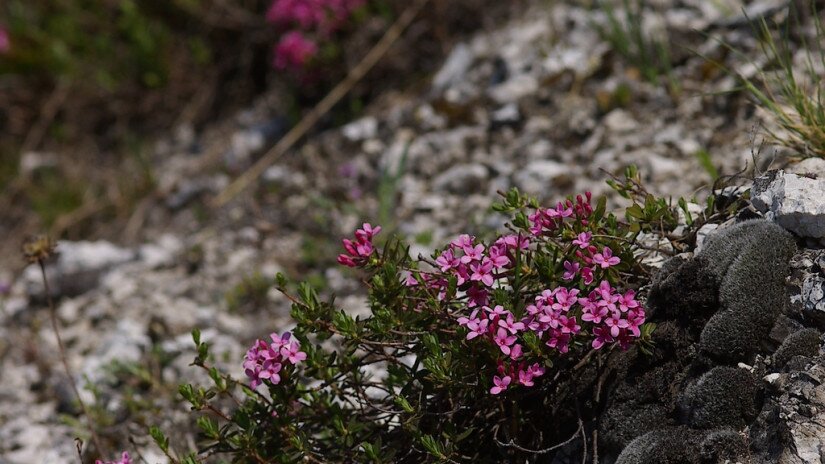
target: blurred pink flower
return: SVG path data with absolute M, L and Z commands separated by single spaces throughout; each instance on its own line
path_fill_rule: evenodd
M 11 49 L 11 43 L 9 35 L 6 29 L 0 26 L 0 54 L 8 53 Z
M 306 38 L 299 32 L 295 31 L 290 31 L 282 37 L 275 50 L 274 63 L 275 68 L 283 70 L 286 69 L 299 69 L 304 67 L 308 61 L 314 57 L 318 51 L 318 47 L 315 42 Z

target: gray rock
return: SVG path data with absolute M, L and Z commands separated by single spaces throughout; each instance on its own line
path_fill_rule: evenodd
M 365 117 L 352 122 L 344 126 L 341 130 L 344 137 L 351 141 L 355 142 L 375 138 L 378 128 L 378 122 L 376 118 L 372 117 Z
M 825 159 L 817 157 L 811 157 L 803 160 L 798 163 L 788 166 L 785 172 L 802 175 L 808 175 L 812 174 L 818 177 L 825 177 Z
M 803 306 L 803 310 L 805 314 L 815 320 L 821 321 L 825 321 L 825 278 L 819 275 L 808 274 L 803 282 L 801 295 Z
M 561 177 L 571 175 L 573 168 L 568 165 L 554 161 L 548 160 L 538 160 L 530 163 L 515 174 L 514 181 L 518 188 L 529 194 L 535 195 L 539 195 L 551 189 L 554 181 Z
M 487 168 L 479 164 L 464 164 L 455 166 L 449 169 L 436 177 L 433 182 L 433 188 L 437 191 L 446 191 L 459 194 L 464 194 L 480 190 L 483 182 L 487 179 L 489 174 Z
M 704 245 L 706 238 L 714 232 L 719 226 L 718 224 L 707 223 L 698 229 L 696 236 L 696 247 L 694 251 L 695 253 L 699 253 L 702 249 Z
M 534 77 L 529 75 L 524 74 L 510 78 L 503 83 L 494 87 L 489 90 L 489 95 L 497 102 L 501 104 L 516 102 L 523 97 L 533 94 L 538 90 L 539 86 L 538 80 Z
M 119 247 L 107 241 L 82 241 L 78 242 L 60 241 L 57 247 L 58 257 L 56 262 L 47 266 L 46 270 L 51 292 L 53 297 L 80 295 L 96 287 L 106 271 L 118 265 L 134 260 L 138 255 L 132 250 Z M 43 285 L 39 268 L 31 266 L 25 271 L 24 278 L 28 295 L 32 298 L 43 298 Z
M 115 328 L 103 337 L 100 344 L 95 352 L 83 358 L 83 365 L 80 372 L 81 377 L 75 380 L 79 385 L 83 384 L 85 377 L 94 382 L 101 381 L 105 373 L 103 367 L 114 361 L 128 364 L 139 360 L 143 352 L 151 343 L 142 321 L 140 322 L 129 319 L 121 319 L 117 324 Z
M 522 118 L 518 105 L 514 103 L 505 105 L 493 112 L 490 116 L 493 127 L 498 127 L 518 124 Z
M 433 88 L 437 91 L 442 91 L 448 87 L 462 80 L 472 64 L 475 57 L 470 47 L 464 43 L 460 43 L 455 46 L 442 67 L 436 74 L 433 79 Z
M 766 181 L 762 177 L 759 182 L 755 182 L 751 197 L 754 207 L 765 214 L 766 218 L 772 220 L 788 230 L 800 236 L 820 239 L 825 237 L 825 204 L 822 200 L 825 196 L 825 179 L 815 179 L 778 171 L 772 180 Z
M 773 384 L 777 390 L 763 409 L 763 413 L 751 427 L 750 436 L 753 453 L 754 462 L 777 462 L 785 464 L 805 464 L 825 462 L 825 448 L 822 437 L 825 437 L 825 358 L 819 356 L 801 370 L 795 370 L 786 374 L 779 374 Z

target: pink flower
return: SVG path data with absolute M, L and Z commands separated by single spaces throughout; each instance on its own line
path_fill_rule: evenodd
M 471 313 L 469 318 L 465 317 L 461 317 L 457 320 L 460 326 L 466 326 L 470 321 L 474 321 L 479 319 L 477 318 L 478 310 L 475 310 Z
M 467 247 L 472 247 L 472 243 L 474 238 L 466 234 L 462 234 L 456 239 L 451 242 L 452 246 L 463 249 Z
M 446 272 L 451 269 L 455 268 L 459 265 L 460 261 L 459 259 L 455 258 L 453 251 L 450 248 L 441 254 L 436 260 L 436 262 L 439 266 L 442 272 Z
M 269 335 L 273 342 L 269 343 L 262 340 L 256 340 L 245 356 L 243 366 L 245 373 L 250 379 L 250 385 L 253 389 L 258 387 L 265 380 L 277 385 L 281 380 L 281 373 L 284 362 L 288 361 L 294 365 L 306 358 L 306 354 L 299 350 L 299 345 L 297 341 L 290 341 L 292 335 L 287 331 L 282 337 L 275 333 Z
M 121 459 L 117 461 L 107 461 L 105 462 L 100 460 L 96 460 L 94 464 L 132 464 L 132 462 L 129 453 L 125 451 L 123 451 L 121 457 Z
M 581 272 L 582 282 L 586 285 L 591 285 L 594 280 L 594 273 L 593 269 L 589 267 L 584 267 Z
M 590 243 L 589 243 L 592 237 L 592 233 L 588 232 L 583 232 L 578 234 L 577 238 L 572 241 L 572 243 L 582 249 L 587 249 Z
M 564 267 L 565 271 L 562 276 L 563 280 L 571 280 L 575 278 L 578 273 L 580 268 L 580 264 L 576 262 L 572 263 L 566 260 L 564 262 Z
M 297 342 L 293 342 L 287 347 L 281 347 L 280 353 L 284 358 L 294 365 L 301 361 L 305 360 L 307 356 L 304 352 L 300 351 L 300 347 Z
M 504 355 L 510 355 L 511 351 L 511 347 L 516 341 L 517 337 L 513 335 L 509 335 L 507 331 L 503 328 L 499 328 L 494 338 L 494 342 L 498 345 Z
M 469 340 L 486 333 L 489 323 L 489 319 L 477 319 L 476 321 L 472 321 L 467 324 L 467 328 L 470 330 L 466 338 Z
M 520 322 L 514 322 L 514 318 L 513 314 L 508 312 L 505 319 L 499 319 L 498 324 L 499 326 L 508 330 L 511 334 L 515 334 L 520 331 L 525 329 L 524 323 Z
M 593 329 L 593 334 L 595 338 L 592 343 L 592 347 L 595 349 L 600 349 L 604 344 L 613 342 L 615 340 L 611 335 L 609 327 L 597 327 Z
M 486 289 L 479 286 L 471 286 L 466 292 L 468 299 L 468 307 L 475 307 L 477 306 L 482 307 L 488 304 L 489 295 Z
M 408 274 L 404 281 L 404 285 L 408 287 L 414 287 L 418 285 L 419 283 L 414 274 L 410 273 L 411 274 Z
M 273 64 L 276 69 L 285 70 L 298 70 L 304 68 L 310 59 L 311 59 L 318 53 L 318 47 L 315 42 L 304 37 L 300 32 L 294 31 L 290 31 L 283 36 L 275 49 L 274 60 Z
M 577 321 L 575 317 L 560 316 L 558 320 L 559 320 L 559 326 L 563 334 L 574 334 L 578 333 L 581 327 L 577 323 Z
M 291 333 L 286 331 L 281 337 L 276 333 L 271 333 L 270 337 L 273 341 L 271 345 L 272 349 L 276 351 L 276 352 L 280 352 L 281 348 L 286 346 L 290 343 Z
M 510 354 L 510 358 L 513 360 L 517 360 L 522 356 L 523 352 L 522 346 L 520 344 L 516 344 L 512 346 Z
M 610 335 L 614 338 L 619 336 L 620 329 L 627 328 L 628 324 L 627 320 L 621 318 L 621 314 L 618 312 L 614 312 L 610 317 L 605 319 L 604 322 L 605 325 L 610 328 Z
M 516 250 L 514 249 L 527 250 L 529 247 L 529 241 L 528 237 L 514 234 L 508 234 L 510 235 L 501 236 L 495 243 L 498 245 L 504 244 L 508 249 Z
M 494 282 L 494 278 L 492 274 L 493 264 L 486 258 L 484 261 L 470 264 L 470 269 L 472 273 L 470 277 L 470 281 L 480 281 L 487 286 L 492 286 Z
M 520 384 L 529 387 L 534 386 L 533 378 L 533 374 L 531 370 L 518 370 L 518 378 Z
M 545 373 L 545 369 L 539 363 L 535 363 L 529 367 L 529 371 L 531 372 L 533 377 L 538 377 L 544 374 Z
M 564 287 L 558 287 L 555 296 L 556 302 L 551 306 L 554 310 L 567 312 L 578 300 L 577 296 L 579 293 L 578 289 L 569 290 Z
M 626 315 L 627 325 L 628 323 L 627 330 L 635 337 L 640 337 L 640 327 L 645 321 L 645 313 L 643 309 L 639 308 L 629 310 Z
M 362 225 L 362 229 L 357 229 L 355 233 L 356 238 L 361 242 L 366 242 L 371 241 L 373 237 L 380 233 L 382 229 L 381 226 L 377 226 L 373 227 L 370 223 L 365 223 Z
M 634 309 L 639 307 L 639 302 L 635 298 L 635 293 L 633 290 L 629 290 L 619 297 L 616 302 L 619 308 L 622 312 L 626 312 L 630 309 Z
M 469 318 L 466 317 L 462 317 L 458 319 L 459 324 L 469 329 L 469 332 L 465 339 L 470 340 L 486 333 L 488 328 L 489 320 L 485 318 L 483 319 L 477 317 L 479 311 L 474 309 Z
M 470 263 L 474 261 L 481 261 L 484 251 L 484 246 L 480 244 L 474 247 L 471 245 L 466 246 L 461 249 L 464 251 L 464 256 L 461 257 L 460 261 L 465 264 Z
M 582 313 L 582 320 L 584 321 L 591 322 L 595 324 L 599 324 L 608 314 L 609 310 L 605 307 L 594 304 L 589 304 L 591 305 L 586 306 Z
M 510 265 L 510 258 L 507 256 L 506 247 L 502 245 L 492 245 L 488 251 L 490 260 L 493 264 L 496 269 L 501 269 L 509 265 Z
M 490 307 L 483 308 L 487 311 L 493 315 L 504 316 L 510 314 L 509 311 L 505 310 L 502 305 L 497 305 L 493 308 L 488 308 Z
M 372 241 L 373 237 L 382 231 L 380 226 L 373 227 L 366 222 L 361 229 L 356 230 L 355 235 L 356 240 L 343 239 L 342 241 L 346 254 L 340 254 L 337 258 L 338 263 L 350 267 L 358 267 L 366 265 L 369 261 L 369 258 L 375 250 Z
M 606 305 L 609 303 L 614 303 L 618 296 L 613 294 L 614 290 L 607 280 L 603 280 L 597 288 L 593 292 L 594 295 L 599 298 L 604 302 L 602 305 Z
M 568 200 L 567 204 L 558 201 L 556 208 L 554 212 L 556 217 L 565 218 L 569 217 L 573 215 L 572 202 L 571 204 Z
M 271 5 L 266 15 L 267 21 L 280 25 L 288 25 L 293 22 L 306 30 L 321 24 L 325 18 L 325 14 L 321 0 L 275 0 Z
M 0 26 L 0 54 L 5 54 L 11 51 L 11 41 L 8 33 L 6 29 Z
M 604 246 L 602 253 L 597 253 L 593 255 L 593 262 L 599 265 L 605 269 L 611 266 L 614 266 L 620 263 L 620 258 L 613 256 L 611 248 Z
M 565 333 L 560 330 L 555 329 L 550 333 L 550 338 L 546 344 L 548 346 L 556 349 L 561 353 L 567 353 L 569 350 L 569 344 L 571 336 L 569 333 Z
M 490 390 L 490 394 L 497 395 L 506 390 L 511 382 L 511 376 L 506 376 L 500 377 L 495 375 L 493 379 L 494 385 Z

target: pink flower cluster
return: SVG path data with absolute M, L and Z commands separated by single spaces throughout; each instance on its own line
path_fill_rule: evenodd
M 523 362 L 516 365 L 511 364 L 509 370 L 505 368 L 504 363 L 499 363 L 498 370 L 498 375 L 494 376 L 493 381 L 493 386 L 490 390 L 490 394 L 497 395 L 506 390 L 514 379 L 523 386 L 530 387 L 534 385 L 534 379 L 541 376 L 545 373 L 545 369 L 538 363 L 534 363 L 528 366 Z
M 246 354 L 243 365 L 246 375 L 251 379 L 250 386 L 256 389 L 265 379 L 274 384 L 280 383 L 282 369 L 289 364 L 295 365 L 306 359 L 306 353 L 300 351 L 300 343 L 292 338 L 290 332 L 286 332 L 282 337 L 275 333 L 270 334 L 271 343 L 258 339 Z
M 276 46 L 273 64 L 278 69 L 302 69 L 310 59 L 315 56 L 318 50 L 317 44 L 313 41 L 309 40 L 297 31 L 290 31 L 283 35 L 280 41 Z
M 364 4 L 366 0 L 274 0 L 266 14 L 266 20 L 281 27 L 297 27 L 303 30 L 316 30 L 327 36 L 341 27 L 352 12 Z
M 589 285 L 593 283 L 595 272 L 599 270 L 605 270 L 621 263 L 621 259 L 613 254 L 613 250 L 607 246 L 602 247 L 601 252 L 596 246 L 591 244 L 592 234 L 589 232 L 581 232 L 572 242 L 577 248 L 574 254 L 579 261 L 573 261 L 565 260 L 563 264 L 564 272 L 561 278 L 566 281 L 571 281 L 580 276 L 584 285 Z
M 122 451 L 121 459 L 117 461 L 107 461 L 105 462 L 100 460 L 96 460 L 94 464 L 132 464 L 132 462 L 130 456 L 128 452 L 124 451 L 123 453 Z
M 507 235 L 501 237 L 488 247 L 476 241 L 475 237 L 464 234 L 451 242 L 449 246 L 441 255 L 436 258 L 436 264 L 442 273 L 455 276 L 457 280 L 457 286 L 464 291 L 468 299 L 469 308 L 487 306 L 489 298 L 490 291 L 500 276 L 501 271 L 512 268 L 515 264 L 516 249 L 525 252 L 531 244 L 527 238 L 519 235 Z M 430 278 L 427 282 L 429 288 L 440 290 L 439 296 L 442 300 L 445 296 L 443 291 L 447 286 L 447 280 L 443 278 Z M 408 285 L 412 285 L 413 281 L 408 281 Z
M 364 223 L 361 229 L 357 229 L 355 233 L 355 240 L 343 239 L 343 245 L 346 253 L 339 255 L 337 259 L 338 263 L 350 267 L 361 267 L 368 263 L 369 258 L 375 250 L 372 241 L 375 235 L 381 232 L 382 228 L 379 226 L 372 227 L 369 223 Z
M 333 33 L 340 29 L 352 12 L 364 4 L 366 0 L 274 0 L 266 14 L 267 21 L 287 31 L 275 48 L 273 65 L 278 69 L 301 70 L 318 53 L 317 41 L 308 36 L 314 36 L 323 40 L 328 40 Z
M 554 233 L 561 225 L 566 218 L 574 218 L 580 220 L 582 225 L 586 226 L 589 222 L 589 218 L 593 212 L 591 202 L 592 196 L 591 192 L 585 192 L 584 197 L 577 195 L 575 203 L 569 199 L 562 202 L 558 202 L 556 208 L 538 208 L 535 213 L 531 214 L 529 218 L 531 225 L 530 230 L 535 236 L 540 236 Z
M 504 357 L 499 360 L 499 375 L 495 377 L 491 393 L 497 394 L 505 390 L 514 378 L 523 386 L 532 386 L 534 378 L 540 376 L 543 371 L 538 364 L 527 365 L 524 360 L 524 350 L 520 341 L 523 333 L 531 331 L 548 347 L 563 354 L 569 351 L 571 340 L 583 330 L 594 337 L 591 346 L 595 349 L 600 349 L 606 344 L 616 342 L 624 349 L 628 347 L 632 338 L 641 336 L 639 327 L 645 322 L 645 314 L 631 289 L 623 294 L 617 292 L 607 281 L 603 282 L 586 297 L 581 297 L 579 289 L 562 287 L 545 290 L 534 299 L 534 303 L 525 308 L 525 316 L 519 319 L 500 305 L 491 308 L 487 306 L 473 310 L 469 317 L 459 317 L 458 324 L 468 329 L 466 340 L 481 339 L 486 340 L 498 349 Z M 509 373 L 504 374 L 506 364 L 510 365 Z

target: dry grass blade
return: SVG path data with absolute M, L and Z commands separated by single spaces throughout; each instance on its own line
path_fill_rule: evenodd
M 815 11 L 812 16 L 816 32 L 816 45 L 814 50 L 802 36 L 802 46 L 805 62 L 801 71 L 794 68 L 794 47 L 789 41 L 787 28 L 778 40 L 764 18 L 754 23 L 754 31 L 759 35 L 761 51 L 768 62 L 777 68 L 773 71 L 760 69 L 757 74 L 759 79 L 749 78 L 738 73 L 738 77 L 742 80 L 744 87 L 756 101 L 756 103 L 773 115 L 783 132 L 767 129 L 768 135 L 773 142 L 792 148 L 803 156 L 814 156 L 825 157 L 825 107 L 822 100 L 823 78 L 815 63 L 819 63 L 821 69 L 825 69 L 825 52 L 822 47 L 822 42 L 825 38 L 821 21 Z M 801 30 L 802 26 L 797 19 L 794 27 Z

